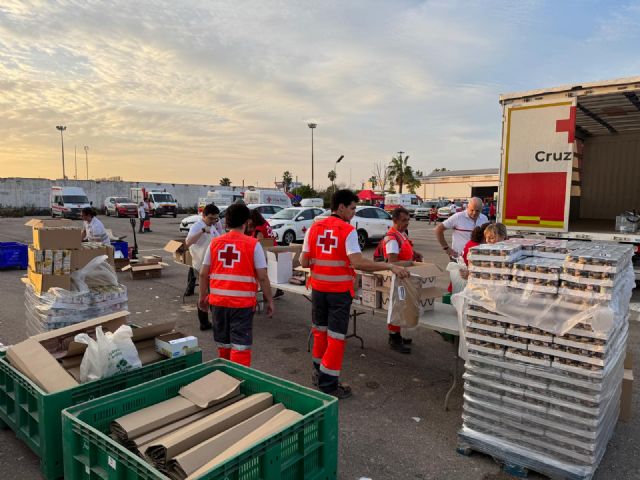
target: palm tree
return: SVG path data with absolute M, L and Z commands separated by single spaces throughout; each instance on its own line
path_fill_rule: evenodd
M 330 172 L 329 170 L 328 177 L 331 182 L 332 182 L 332 186 L 335 191 L 335 184 L 334 184 L 336 177 L 337 179 L 337 174 L 335 170 L 331 170 Z
M 411 167 L 407 164 L 409 156 L 402 157 L 403 152 L 399 152 L 398 156 L 392 158 L 391 162 L 388 167 L 388 173 L 393 182 L 398 185 L 398 193 L 402 193 L 404 184 L 413 177 L 413 173 Z
M 375 191 L 377 184 L 377 177 L 374 175 L 372 175 L 369 179 L 368 181 L 371 183 L 373 191 L 374 189 Z
M 220 185 L 223 186 L 231 186 L 231 180 L 227 177 L 223 177 L 220 181 Z
M 283 180 L 283 187 L 286 193 L 287 192 L 288 192 L 291 185 L 293 181 L 293 177 L 289 171 L 285 171 L 282 178 Z

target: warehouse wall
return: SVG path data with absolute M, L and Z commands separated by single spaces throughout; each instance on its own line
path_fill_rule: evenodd
M 435 183 L 423 183 L 421 191 L 421 197 L 424 199 L 432 199 L 445 198 L 449 199 L 458 198 L 467 198 L 471 197 L 471 193 L 472 187 L 489 186 L 497 186 L 497 181 L 475 182 L 463 181 L 465 182 Z
M 30 206 L 45 208 L 49 208 L 49 194 L 51 186 L 75 186 L 83 188 L 89 199 L 97 207 L 102 207 L 106 196 L 129 196 L 129 188 L 134 187 L 144 187 L 152 189 L 164 189 L 168 192 L 172 193 L 182 207 L 197 206 L 198 198 L 206 196 L 209 190 L 221 187 L 213 185 L 200 185 L 142 182 L 125 182 L 82 180 L 57 180 L 22 178 L 0 178 L 0 205 L 13 207 Z

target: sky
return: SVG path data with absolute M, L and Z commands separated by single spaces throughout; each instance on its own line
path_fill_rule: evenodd
M 55 125 L 64 125 L 66 176 L 75 176 L 74 150 L 77 146 L 77 177 L 85 178 L 84 145 L 89 146 L 89 178 L 119 176 L 129 180 L 216 185 L 223 176 L 238 184 L 270 186 L 288 169 L 300 182 L 311 183 L 311 133 L 306 124 L 314 122 L 315 187 L 328 186 L 327 174 L 341 154 L 345 158 L 338 166 L 338 181 L 358 185 L 371 176 L 375 162 L 388 162 L 399 150 L 408 153 L 411 166 L 426 173 L 437 167 L 452 169 L 497 167 L 499 163 L 501 118 L 499 94 L 567 84 L 640 75 L 640 1 L 503 1 L 307 0 L 99 1 L 1 1 L 0 10 L 0 177 L 62 178 L 61 139 Z

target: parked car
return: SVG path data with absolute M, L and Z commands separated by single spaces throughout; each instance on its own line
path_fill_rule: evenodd
M 424 202 L 417 208 L 416 208 L 414 217 L 417 222 L 422 219 L 429 220 L 430 216 L 430 211 L 433 206 L 437 209 L 445 206 L 448 202 L 440 200 L 429 200 Z
M 195 214 L 185 218 L 180 222 L 179 229 L 180 232 L 188 233 L 192 225 L 198 221 L 202 216 L 201 214 Z M 224 217 L 227 207 L 228 206 L 222 206 L 224 207 L 219 207 L 220 211 L 220 218 L 223 222 L 224 226 Z
M 107 197 L 104 202 L 104 212 L 106 216 L 114 215 L 118 217 L 137 217 L 138 206 L 131 199 L 124 197 Z
M 356 228 L 360 247 L 364 249 L 368 243 L 377 243 L 383 238 L 392 225 L 391 215 L 382 209 L 377 207 L 367 206 L 357 206 L 355 216 L 351 219 L 351 224 Z M 327 217 L 332 213 L 327 209 L 323 214 L 316 217 L 314 221 Z
M 455 213 L 460 212 L 464 210 L 463 202 L 459 201 L 454 202 L 456 203 L 451 203 L 438 209 L 438 216 L 437 218 L 440 222 L 445 220 Z
M 266 219 L 270 218 L 277 213 L 283 210 L 285 208 L 279 205 L 269 204 L 248 204 L 249 210 L 256 210 Z
M 297 241 L 302 241 L 307 231 L 313 222 L 315 217 L 324 213 L 323 209 L 315 207 L 293 207 L 281 210 L 269 219 L 270 226 L 275 235 L 278 242 L 283 244 L 288 245 Z

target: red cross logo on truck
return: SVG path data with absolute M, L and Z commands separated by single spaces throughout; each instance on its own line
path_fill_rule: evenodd
M 571 106 L 570 111 L 569 118 L 566 119 L 556 120 L 556 132 L 558 133 L 567 132 L 568 136 L 568 143 L 574 143 L 575 139 L 576 110 L 576 106 Z
M 322 248 L 322 253 L 330 254 L 332 249 L 338 247 L 338 241 L 337 237 L 333 236 L 333 230 L 326 230 L 322 236 L 318 236 L 317 241 L 317 246 Z
M 233 268 L 234 264 L 240 261 L 240 252 L 236 250 L 235 245 L 233 244 L 226 244 L 223 249 L 218 251 L 218 260 L 223 263 L 225 268 Z

